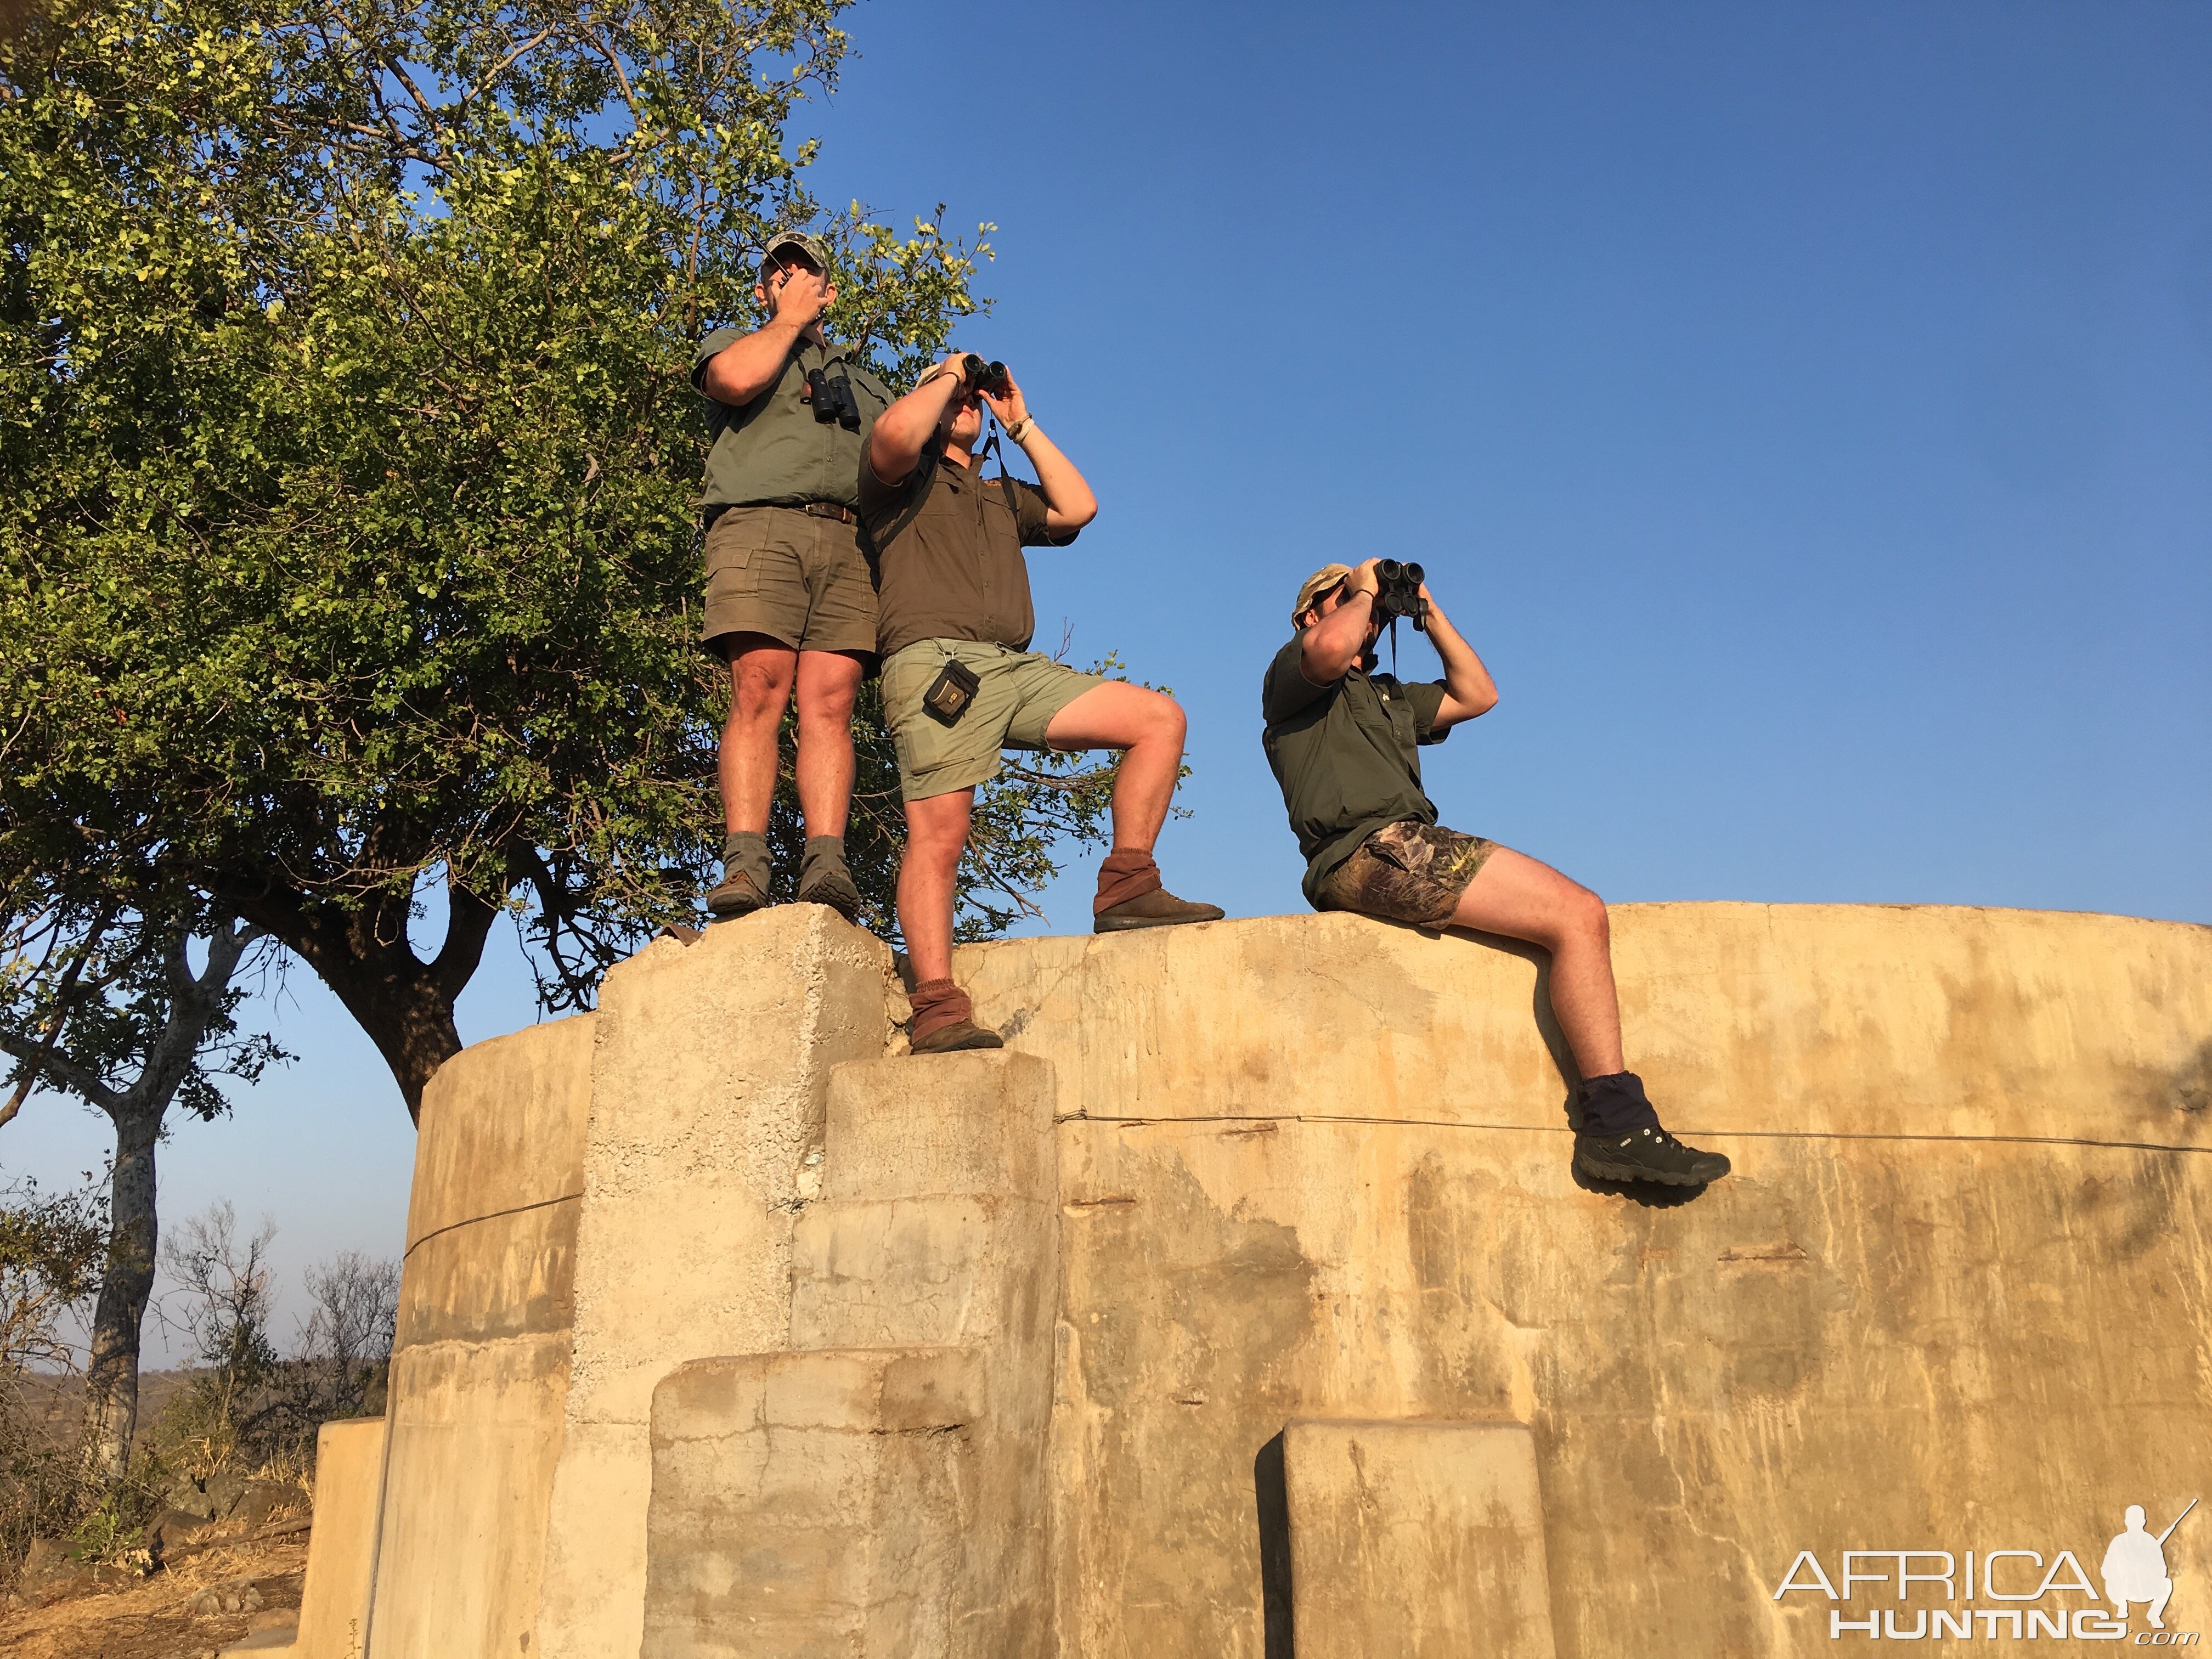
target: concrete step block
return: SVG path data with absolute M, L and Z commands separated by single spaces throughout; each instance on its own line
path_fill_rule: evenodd
M 673 1370 L 655 1389 L 642 1659 L 762 1659 L 765 1655 L 933 1659 L 969 1650 L 955 1644 L 964 1545 L 977 1496 L 971 1428 L 982 1413 L 981 1357 L 957 1348 L 762 1353 L 693 1361 Z
M 1542 1511 L 1533 1437 L 1528 1425 L 1515 1422 L 1307 1421 L 1292 1422 L 1285 1431 L 1283 1462 L 1289 1535 L 1295 1659 L 1555 1659 Z
M 794 1228 L 791 1341 L 794 1346 L 940 1345 L 1041 1340 L 1048 1325 L 1056 1208 L 1047 1203 L 984 1193 L 809 1206 Z
M 851 1061 L 836 1066 L 830 1073 L 821 1197 L 826 1200 L 882 1199 L 975 1192 L 1018 1194 L 1052 1201 L 1056 1196 L 1053 1103 L 1056 1086 L 1051 1065 L 1033 1056 L 1002 1050 Z

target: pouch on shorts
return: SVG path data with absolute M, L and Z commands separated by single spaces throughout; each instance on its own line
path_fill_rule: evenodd
M 962 662 L 949 657 L 921 698 L 922 711 L 939 724 L 949 728 L 956 725 L 971 706 L 981 684 L 979 678 Z

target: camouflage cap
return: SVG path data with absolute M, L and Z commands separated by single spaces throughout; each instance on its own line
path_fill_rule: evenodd
M 828 272 L 831 262 L 823 244 L 812 235 L 800 231 L 782 231 L 773 235 L 767 245 L 761 264 L 763 277 L 776 262 L 776 254 L 783 248 L 794 248 L 803 254 L 820 270 Z
M 1291 614 L 1292 627 L 1298 627 L 1298 620 L 1319 599 L 1352 574 L 1352 567 L 1340 563 L 1328 563 L 1310 576 L 1299 588 Z

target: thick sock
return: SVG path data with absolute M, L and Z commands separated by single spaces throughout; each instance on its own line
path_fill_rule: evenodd
M 799 890 L 803 892 L 811 886 L 817 874 L 846 868 L 846 857 L 842 836 L 807 836 L 804 843 L 799 878 Z
M 917 1042 L 938 1030 L 972 1018 L 972 1005 L 968 995 L 949 978 L 917 983 L 908 997 L 913 1012 L 909 1039 Z
M 1586 1079 L 1577 1091 L 1583 1117 L 1583 1133 L 1618 1135 L 1660 1126 L 1657 1113 L 1647 1097 L 1640 1078 L 1633 1073 L 1625 1072 Z
M 1132 899 L 1160 890 L 1164 884 L 1156 862 L 1149 852 L 1118 848 L 1112 850 L 1102 864 L 1097 878 L 1097 890 L 1094 901 L 1094 915 L 1101 914 Z
M 769 892 L 770 864 L 768 839 L 765 832 L 729 832 L 726 836 L 723 858 L 725 880 L 740 872 L 749 876 L 763 896 Z

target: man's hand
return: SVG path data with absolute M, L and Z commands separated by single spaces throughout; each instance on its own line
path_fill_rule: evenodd
M 1025 402 L 1018 383 L 1009 369 L 1006 376 L 1008 393 L 1002 398 L 985 392 L 982 397 L 1002 427 L 1010 428 L 1019 424 L 1028 416 Z
M 826 274 L 815 271 L 805 265 L 779 266 L 765 286 L 766 304 L 772 319 L 803 330 L 817 320 L 837 296 L 836 289 L 829 283 Z
M 1380 581 L 1377 568 L 1382 559 L 1378 556 L 1366 560 L 1355 566 L 1346 580 L 1347 595 L 1351 592 L 1364 592 L 1371 596 L 1378 596 Z

